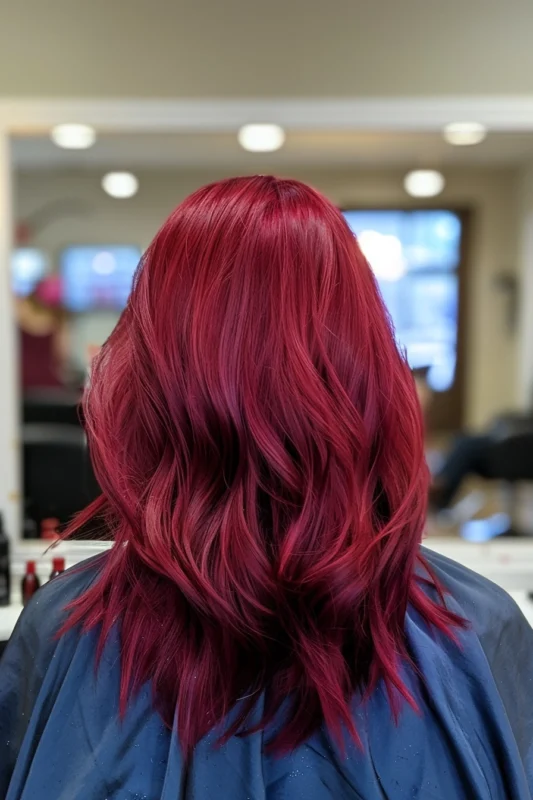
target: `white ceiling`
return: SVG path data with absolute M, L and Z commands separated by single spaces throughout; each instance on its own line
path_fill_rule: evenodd
M 47 169 L 92 169 L 109 168 L 118 169 L 231 167 L 239 170 L 284 167 L 350 167 L 363 168 L 427 166 L 516 166 L 533 159 L 533 133 L 491 133 L 482 144 L 471 147 L 454 147 L 447 144 L 439 134 L 429 133 L 290 131 L 284 147 L 276 153 L 259 155 L 247 153 L 240 148 L 234 134 L 225 133 L 101 135 L 92 149 L 84 151 L 68 151 L 59 149 L 46 137 L 17 138 L 13 140 L 12 149 L 15 168 L 22 170 Z

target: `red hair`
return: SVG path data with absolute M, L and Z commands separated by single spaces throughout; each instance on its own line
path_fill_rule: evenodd
M 116 541 L 95 584 L 72 603 L 67 628 L 100 626 L 100 651 L 118 619 L 121 637 L 120 705 L 124 714 L 130 695 L 150 679 L 157 707 L 169 727 L 177 716 L 177 734 L 187 754 L 207 731 L 220 724 L 222 739 L 247 731 L 247 716 L 264 690 L 265 714 L 258 728 L 264 728 L 288 698 L 283 724 L 269 744 L 279 752 L 298 746 L 323 722 L 338 739 L 344 726 L 357 739 L 349 703 L 355 692 L 372 690 L 382 678 L 394 711 L 400 696 L 415 704 L 399 673 L 408 656 L 404 631 L 405 610 L 410 603 L 428 624 L 448 633 L 459 621 L 439 599 L 431 600 L 414 574 L 425 520 L 428 477 L 424 459 L 422 421 L 412 375 L 398 347 L 372 273 L 341 213 L 319 193 L 298 181 L 259 176 L 221 181 L 196 191 L 176 209 L 157 234 L 142 260 L 126 310 L 95 361 L 83 408 L 93 461 L 103 493 L 74 523 L 73 530 L 103 515 Z M 225 717 L 236 706 L 230 726 Z

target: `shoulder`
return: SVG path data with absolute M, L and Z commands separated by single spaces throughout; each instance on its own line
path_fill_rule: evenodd
M 462 565 L 426 548 L 422 548 L 422 556 L 440 583 L 447 596 L 447 603 L 466 618 L 479 638 L 489 660 L 502 642 L 502 637 L 509 639 L 520 639 L 524 637 L 530 640 L 533 648 L 533 631 L 513 598 L 503 589 L 489 580 Z
M 457 563 L 434 552 L 423 549 L 422 556 L 444 591 L 446 605 L 453 611 L 462 615 L 469 622 L 469 629 L 459 635 L 461 656 L 449 650 L 452 666 L 463 671 L 462 680 L 459 675 L 454 686 L 459 694 L 467 687 L 471 696 L 485 708 L 485 722 L 498 719 L 495 689 L 505 712 L 498 724 L 504 729 L 509 722 L 525 766 L 530 770 L 533 738 L 533 715 L 531 699 L 531 684 L 533 673 L 533 631 L 515 601 L 500 587 L 478 574 Z M 487 674 L 483 664 L 476 655 L 480 647 L 494 683 L 487 682 Z
M 68 616 L 68 605 L 86 590 L 99 576 L 107 558 L 105 553 L 79 563 L 73 567 L 43 586 L 35 595 L 22 613 L 13 634 L 12 638 L 24 640 L 27 647 L 32 649 L 35 654 L 45 651 L 53 651 L 56 641 L 56 635 Z

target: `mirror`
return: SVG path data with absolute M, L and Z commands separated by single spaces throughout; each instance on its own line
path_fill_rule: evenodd
M 100 134 L 89 149 L 60 148 L 47 136 L 14 136 L 12 143 L 15 233 L 11 265 L 11 282 L 19 345 L 20 406 L 24 496 L 22 539 L 53 538 L 56 530 L 99 491 L 85 446 L 78 406 L 92 358 L 115 325 L 124 306 L 140 256 L 167 215 L 189 193 L 203 184 L 229 175 L 272 172 L 305 180 L 329 196 L 344 212 L 374 270 L 401 346 L 405 348 L 427 410 L 429 460 L 436 472 L 453 434 L 470 429 L 484 430 L 500 413 L 519 407 L 517 367 L 518 334 L 509 323 L 509 303 L 494 279 L 503 273 L 520 286 L 521 189 L 524 170 L 533 156 L 533 134 L 492 132 L 476 146 L 453 146 L 437 132 L 289 130 L 281 149 L 267 153 L 245 151 L 234 132 Z M 457 533 L 471 512 L 462 511 L 463 516 L 431 523 L 436 533 Z M 496 492 L 484 486 L 484 501 L 473 515 L 503 510 Z M 416 197 L 407 194 L 404 180 L 410 171 L 431 168 L 433 176 L 414 176 Z M 467 481 L 454 498 L 454 503 L 477 488 Z M 430 191 L 437 170 L 445 183 L 433 197 Z

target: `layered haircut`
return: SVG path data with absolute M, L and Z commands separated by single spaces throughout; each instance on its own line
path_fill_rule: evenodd
M 324 722 L 334 737 L 357 736 L 352 713 L 352 698 L 366 696 L 383 680 L 394 713 L 403 700 L 415 704 L 402 678 L 402 666 L 410 660 L 403 627 L 409 603 L 429 626 L 448 634 L 461 621 L 446 609 L 441 590 L 427 592 L 415 569 L 425 520 L 428 477 L 424 456 L 421 414 L 412 376 L 398 347 L 372 272 L 341 213 L 318 192 L 296 181 L 260 176 L 221 181 L 196 191 L 170 215 L 143 257 L 126 310 L 95 362 L 83 407 L 92 458 L 103 495 L 76 519 L 70 532 L 101 518 L 116 540 L 97 581 L 71 605 L 66 630 L 81 623 L 85 630 L 99 625 L 100 653 L 113 626 L 119 625 L 121 648 L 120 708 L 125 714 L 129 697 L 150 680 L 156 705 L 167 725 L 174 726 L 186 755 L 206 732 L 217 727 L 222 739 L 267 727 L 282 714 L 268 745 L 278 752 L 292 750 Z M 265 713 L 253 729 L 247 720 L 260 695 Z M 424 564 L 425 581 L 435 583 Z

